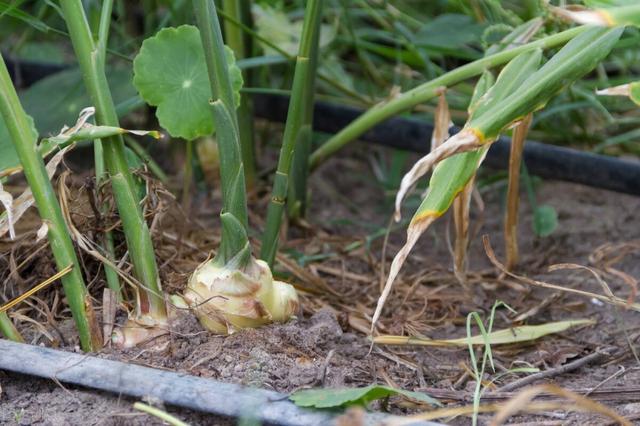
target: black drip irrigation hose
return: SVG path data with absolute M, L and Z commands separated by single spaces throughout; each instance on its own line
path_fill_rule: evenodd
M 332 425 L 341 413 L 337 411 L 323 411 L 301 408 L 289 401 L 287 395 L 273 391 L 246 387 L 164 370 L 157 369 L 37 346 L 18 343 L 0 339 L 0 370 L 53 379 L 60 382 L 83 386 L 138 398 L 153 397 L 171 405 L 227 417 L 252 419 L 265 424 L 288 426 L 309 426 Z M 381 425 L 401 417 L 372 412 L 366 414 L 366 425 Z M 414 426 L 444 426 L 434 422 L 413 422 Z
M 640 162 L 630 161 L 532 141 L 526 141 L 523 154 L 524 161 L 530 173 L 544 178 L 571 182 L 633 195 L 640 195 Z M 376 126 L 361 136 L 359 140 L 389 147 L 422 153 L 428 152 L 433 126 L 429 123 L 414 118 L 394 117 Z M 365 111 L 353 107 L 316 101 L 314 113 L 314 130 L 329 133 L 337 133 Z M 285 122 L 288 108 L 288 96 L 259 94 L 253 96 L 256 115 L 270 121 Z M 502 137 L 491 146 L 483 164 L 496 169 L 507 169 L 509 160 L 510 138 Z

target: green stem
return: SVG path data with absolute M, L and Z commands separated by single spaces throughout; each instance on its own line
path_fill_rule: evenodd
M 212 101 L 220 99 L 230 114 L 232 121 L 237 129 L 237 118 L 235 112 L 235 107 L 232 86 L 224 53 L 224 44 L 222 34 L 215 4 L 213 1 L 201 0 L 194 0 L 194 9 L 204 48 L 208 74 L 212 92 Z
M 222 227 L 221 247 L 215 260 L 219 265 L 226 265 L 234 259 L 234 267 L 242 268 L 250 258 L 241 254 L 250 254 L 247 232 L 248 220 L 244 167 L 241 152 L 237 117 L 235 111 L 231 82 L 225 57 L 223 40 L 215 4 L 212 0 L 193 0 L 193 5 L 205 53 L 205 58 L 212 95 L 211 106 L 216 129 L 219 151 L 223 209 L 221 213 Z
M 116 300 L 119 302 L 123 301 L 122 287 L 121 287 L 118 274 L 115 268 L 105 264 L 105 274 L 108 287 L 114 291 L 116 295 Z M 107 258 L 115 264 L 116 260 L 115 251 L 115 246 L 113 232 L 109 230 L 104 233 L 104 247 L 106 251 Z
M 92 326 L 90 320 L 93 316 L 90 299 L 82 277 L 81 271 L 70 236 L 69 231 L 64 220 L 57 198 L 47 174 L 43 160 L 37 151 L 36 138 L 10 78 L 4 59 L 0 56 L 0 112 L 8 129 L 17 153 L 24 170 L 24 174 L 31 189 L 41 218 L 48 227 L 48 238 L 58 271 L 73 264 L 72 270 L 62 278 L 65 294 L 78 330 L 82 349 L 86 351 L 94 351 L 101 347 L 101 337 Z
M 272 266 L 277 251 L 278 237 L 288 190 L 288 183 L 291 166 L 294 159 L 294 153 L 304 119 L 309 117 L 306 111 L 313 106 L 313 93 L 309 92 L 313 82 L 311 75 L 314 71 L 310 66 L 310 55 L 317 49 L 312 46 L 317 45 L 319 37 L 316 36 L 321 15 L 322 0 L 310 0 L 306 2 L 305 17 L 298 57 L 296 63 L 292 93 L 284 132 L 282 145 L 272 191 L 271 201 L 268 208 L 265 231 L 262 239 L 261 258 Z M 314 65 L 318 61 L 314 60 Z
M 105 67 L 105 60 L 107 47 L 107 43 L 109 35 L 109 30 L 111 21 L 111 17 L 113 6 L 113 0 L 103 0 L 100 16 L 98 35 L 97 49 L 98 55 L 98 61 L 101 67 Z
M 98 49 L 98 61 L 103 68 L 105 63 L 106 50 L 112 11 L 113 7 L 113 0 L 103 0 L 100 16 L 97 47 Z M 103 183 L 107 178 L 105 170 L 104 152 L 101 140 L 97 139 L 94 142 L 94 159 L 96 179 L 96 188 L 100 188 Z M 115 294 L 118 302 L 123 300 L 122 290 L 117 272 L 113 267 L 105 263 L 104 268 L 107 285 Z M 114 264 L 115 258 L 115 249 L 112 230 L 105 230 L 103 245 L 105 250 L 106 258 Z M 108 207 L 105 202 L 99 207 L 101 215 L 105 213 Z
M 5 312 L 0 312 L 0 333 L 10 340 L 21 343 L 24 343 L 24 339 L 16 328 L 11 320 Z
M 187 140 L 185 147 L 185 153 L 184 170 L 182 192 L 182 209 L 188 217 L 190 213 L 191 199 L 191 186 L 193 179 L 193 164 L 194 142 L 193 140 Z
M 310 161 L 312 169 L 316 167 L 328 157 L 376 125 L 393 116 L 408 110 L 437 96 L 441 87 L 449 87 L 471 77 L 481 74 L 485 69 L 506 63 L 522 52 L 538 48 L 547 48 L 562 44 L 588 29 L 588 26 L 579 26 L 515 48 L 482 58 L 453 70 L 437 78 L 408 91 L 384 104 L 377 105 L 366 112 L 331 138 L 311 155 Z
M 96 187 L 98 191 L 107 178 L 104 160 L 102 141 L 97 138 L 94 142 L 94 158 L 96 181 Z M 117 272 L 111 265 L 104 263 L 104 268 L 107 285 L 116 295 L 118 302 L 123 300 L 122 290 Z M 106 230 L 104 233 L 104 239 L 103 244 L 106 254 L 106 258 L 113 263 L 115 263 L 115 248 L 112 230 Z M 98 207 L 102 216 L 107 210 L 106 202 Z
M 247 94 L 242 93 L 241 98 L 240 105 L 237 112 L 238 118 L 241 150 L 244 167 L 245 177 L 246 183 L 249 188 L 253 187 L 256 177 L 256 171 L 255 156 L 253 107 L 251 99 Z M 250 56 L 249 46 L 246 45 L 247 38 L 241 28 L 228 22 L 224 27 L 225 39 L 227 44 L 234 52 L 237 60 L 245 59 Z M 223 11 L 248 27 L 247 22 L 242 22 L 246 17 L 246 13 L 244 13 L 244 4 L 247 0 L 223 0 Z M 245 81 L 249 81 L 249 72 L 243 69 L 243 77 Z
M 241 93 L 240 104 L 237 111 L 238 117 L 241 154 L 243 159 L 246 183 L 249 188 L 254 188 L 257 173 L 256 169 L 254 131 L 254 124 L 253 103 L 251 97 L 245 93 Z
M 316 78 L 317 74 L 319 50 L 319 42 L 321 23 L 321 15 L 314 21 L 313 38 L 309 55 L 309 63 L 303 98 L 303 119 L 296 144 L 291 172 L 291 183 L 289 187 L 287 203 L 288 213 L 289 218 L 293 220 L 299 219 L 305 217 L 308 198 L 308 190 L 307 186 L 309 171 L 309 157 L 311 153 L 311 146 L 313 135 L 313 128 L 312 128 L 314 108 Z
M 122 222 L 129 252 L 136 277 L 143 287 L 138 293 L 137 316 L 148 315 L 157 320 L 164 321 L 166 317 L 166 308 L 162 292 L 150 233 L 142 212 L 140 201 L 135 194 L 133 177 L 126 162 L 124 142 L 121 135 L 103 139 L 105 164 L 110 177 L 115 199 Z M 79 62 L 85 84 L 93 105 L 96 107 L 96 120 L 99 125 L 120 126 L 105 74 L 104 65 L 100 59 L 100 48 L 96 47 L 88 25 L 81 0 L 61 0 L 61 5 L 76 56 Z M 107 44 L 104 39 L 100 44 Z

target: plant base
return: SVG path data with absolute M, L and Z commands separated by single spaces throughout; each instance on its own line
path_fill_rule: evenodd
M 160 337 L 169 333 L 169 322 L 168 318 L 161 319 L 157 319 L 147 315 L 143 315 L 129 318 L 124 325 L 114 330 L 111 337 L 112 344 L 116 347 L 122 349 L 132 348 L 149 343 Z
M 298 309 L 299 303 L 295 289 L 289 284 L 274 280 L 271 271 L 266 262 L 252 258 L 244 268 L 240 269 L 218 266 L 213 259 L 200 265 L 192 275 L 184 295 L 185 300 L 194 311 L 203 326 L 209 330 L 221 334 L 230 334 L 239 329 L 256 327 L 273 322 L 283 322 L 291 318 Z

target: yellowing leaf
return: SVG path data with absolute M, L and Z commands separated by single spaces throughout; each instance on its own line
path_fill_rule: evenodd
M 484 345 L 488 342 L 491 345 L 511 344 L 535 340 L 550 334 L 562 332 L 572 327 L 583 325 L 590 325 L 595 324 L 595 321 L 587 319 L 580 319 L 555 322 L 538 325 L 532 325 L 520 326 L 496 331 L 489 333 L 485 336 L 479 335 L 455 339 L 437 340 L 425 338 L 407 336 L 387 335 L 383 335 L 373 338 L 373 342 L 378 344 L 401 345 L 440 346 L 466 346 L 470 344 L 475 345 Z

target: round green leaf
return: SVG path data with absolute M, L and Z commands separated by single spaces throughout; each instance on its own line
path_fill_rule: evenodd
M 215 129 L 209 102 L 211 95 L 203 49 L 198 28 L 190 25 L 184 25 L 179 27 L 163 29 L 153 37 L 146 39 L 134 61 L 134 85 L 144 100 L 149 104 L 157 107 L 156 115 L 161 126 L 174 137 L 179 137 L 189 140 L 212 134 Z M 225 46 L 225 54 L 237 106 L 240 101 L 240 92 L 243 82 L 241 72 L 236 64 L 233 51 Z

